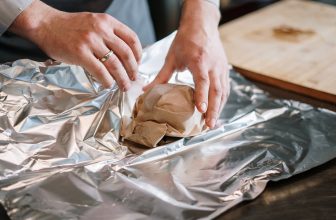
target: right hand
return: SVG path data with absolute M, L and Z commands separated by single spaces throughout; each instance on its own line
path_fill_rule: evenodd
M 142 50 L 140 42 L 136 34 L 129 28 L 111 16 L 106 14 L 82 12 L 84 13 L 68 13 L 56 10 L 39 1 L 34 1 L 30 6 L 19 15 L 10 28 L 11 31 L 29 39 L 36 44 L 53 59 L 72 64 L 83 66 L 87 71 L 98 79 L 104 87 L 108 88 L 112 86 L 113 78 L 117 83 L 119 88 L 125 91 L 129 89 L 130 85 L 130 80 L 136 80 L 138 64 L 140 62 Z M 102 63 L 99 59 L 109 52 L 111 49 L 114 53 L 108 60 Z

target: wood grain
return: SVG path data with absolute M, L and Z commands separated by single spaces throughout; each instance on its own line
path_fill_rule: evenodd
M 276 86 L 310 96 L 319 99 L 331 102 L 336 104 L 336 7 L 320 3 L 305 1 L 282 1 L 228 23 L 220 27 L 221 38 L 228 55 L 229 62 L 243 74 L 250 78 Z

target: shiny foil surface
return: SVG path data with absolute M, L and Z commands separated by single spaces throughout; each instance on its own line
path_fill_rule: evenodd
M 273 99 L 267 94 L 235 72 L 231 71 L 231 92 L 229 100 L 221 114 L 218 126 L 214 129 L 193 138 L 178 139 L 157 148 L 149 149 L 123 142 L 119 139 L 119 132 L 122 119 L 129 117 L 134 103 L 141 92 L 141 84 L 151 81 L 162 65 L 169 46 L 174 38 L 174 34 L 146 49 L 139 70 L 139 79 L 128 93 L 121 93 L 116 86 L 105 90 L 88 74 L 79 67 L 53 62 L 40 63 L 29 60 L 19 60 L 13 63 L 0 65 L 0 199 L 12 219 L 195 219 L 209 219 L 217 216 L 244 200 L 250 200 L 262 193 L 268 181 L 275 181 L 286 178 L 324 163 L 336 157 L 336 113 L 294 101 Z M 186 71 L 174 75 L 170 82 L 192 85 L 192 76 Z

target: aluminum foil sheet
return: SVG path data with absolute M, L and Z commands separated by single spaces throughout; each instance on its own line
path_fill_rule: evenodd
M 146 150 L 138 146 L 126 145 L 118 139 L 121 119 L 128 116 L 134 102 L 140 91 L 140 84 L 150 81 L 162 66 L 165 56 L 173 38 L 174 34 L 145 50 L 139 71 L 140 81 L 135 83 L 132 90 L 127 93 L 120 92 L 117 87 L 105 90 L 88 74 L 79 67 L 53 62 L 40 63 L 29 60 L 20 60 L 0 67 L 0 199 L 12 219 L 209 219 L 217 216 L 244 200 L 253 199 L 262 193 L 268 181 L 277 181 L 307 170 L 336 157 L 336 113 L 324 109 L 315 108 L 309 105 L 289 100 L 276 100 L 235 72 L 231 71 L 231 94 L 228 102 L 220 116 L 219 125 L 214 129 L 196 137 L 180 139 L 154 149 Z M 186 71 L 182 73 L 176 73 L 170 82 L 192 84 L 190 72 Z

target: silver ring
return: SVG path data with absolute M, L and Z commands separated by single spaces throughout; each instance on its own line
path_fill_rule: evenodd
M 112 50 L 111 50 L 107 53 L 101 58 L 99 60 L 103 63 L 106 61 L 114 54 Z

